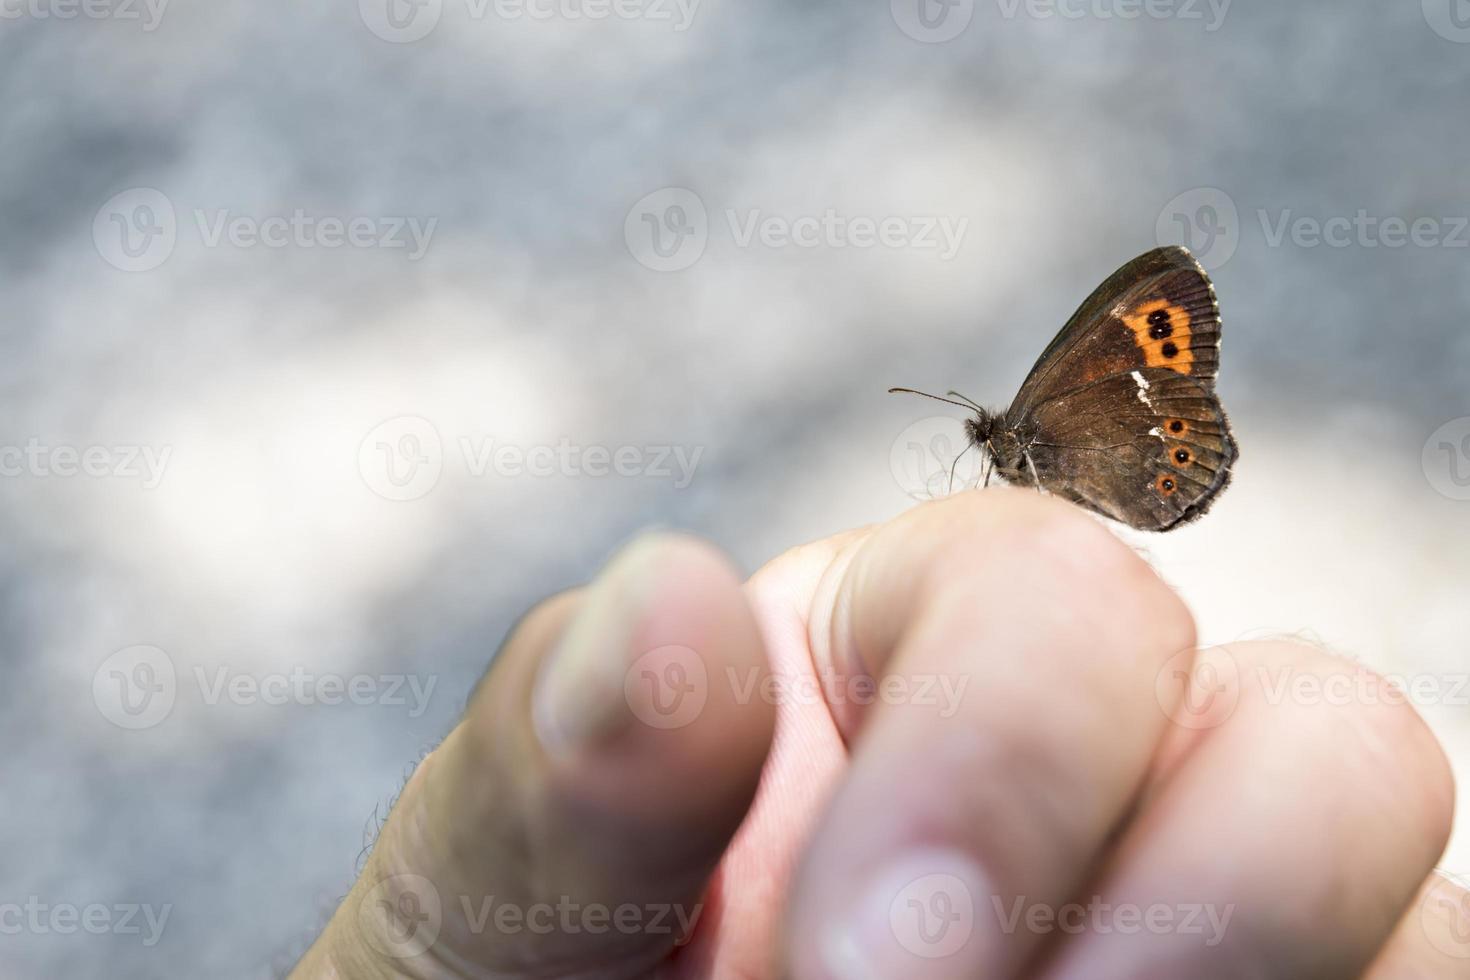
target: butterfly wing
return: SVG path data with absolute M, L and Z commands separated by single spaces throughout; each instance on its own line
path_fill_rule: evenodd
M 1124 375 L 1113 375 L 1041 402 L 1031 420 L 1031 433 L 1027 452 L 1042 486 L 1102 514 L 1143 530 L 1166 531 L 1201 515 L 1229 481 L 1231 467 L 1238 454 L 1227 419 L 1216 397 L 1201 381 L 1166 367 L 1144 367 Z
M 1112 518 L 1145 530 L 1167 530 L 1201 515 L 1227 483 L 1237 450 L 1224 412 L 1213 391 L 1219 360 L 1220 317 L 1213 286 L 1205 272 L 1185 248 L 1167 247 L 1148 252 L 1119 269 L 1087 299 L 1043 353 L 1007 413 L 1007 422 L 1027 446 L 1030 474 L 1046 488 Z
M 1211 391 L 1218 368 L 1221 321 L 1213 287 L 1206 273 L 1185 248 L 1174 246 L 1153 250 L 1125 264 L 1092 293 L 1043 352 L 1006 415 L 1017 422 L 1048 398 L 1059 396 L 1102 378 L 1146 367 L 1164 367 L 1199 380 Z

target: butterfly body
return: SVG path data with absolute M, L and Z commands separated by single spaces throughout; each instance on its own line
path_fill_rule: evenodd
M 1009 483 L 1042 488 L 1120 522 L 1145 530 L 1167 531 L 1202 515 L 1227 484 L 1238 452 L 1225 414 L 1213 390 L 1219 357 L 1220 315 L 1210 279 L 1185 248 L 1169 247 L 1148 252 L 1123 266 L 1092 293 L 1043 352 L 1009 408 L 1002 413 L 973 406 L 976 416 L 965 423 L 968 440 L 987 454 L 997 474 Z
M 1008 482 L 1023 485 L 1035 484 L 1027 462 L 1035 435 L 1009 425 L 1005 413 L 978 409 L 974 418 L 965 421 L 965 431 L 970 444 L 986 451 L 998 475 Z

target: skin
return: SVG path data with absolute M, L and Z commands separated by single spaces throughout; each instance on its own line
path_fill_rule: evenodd
M 590 586 L 543 601 L 512 632 L 455 730 L 418 768 L 404 789 L 359 880 L 292 976 L 298 978 L 637 977 L 829 980 L 905 977 L 1175 978 L 1470 977 L 1470 903 L 1457 885 L 1430 874 L 1450 832 L 1454 792 L 1445 756 L 1416 713 L 1359 667 L 1309 645 L 1259 641 L 1196 653 L 1193 621 L 1174 591 L 1098 521 L 1057 500 L 1000 487 L 924 504 L 897 519 L 787 551 L 744 583 L 715 549 L 688 536 L 643 536 L 618 554 Z M 1351 698 L 1280 697 L 1283 677 L 1356 680 Z M 671 907 L 699 917 L 678 946 Z M 687 699 L 675 701 L 648 679 L 682 682 Z M 884 680 L 883 696 L 864 697 L 863 677 Z

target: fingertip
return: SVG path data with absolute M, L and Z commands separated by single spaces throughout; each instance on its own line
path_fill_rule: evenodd
M 1456 788 L 1453 769 L 1444 747 L 1406 690 L 1389 677 L 1323 647 L 1295 640 L 1282 639 L 1251 643 L 1242 657 L 1259 671 L 1263 684 L 1257 696 L 1268 697 L 1265 685 L 1314 677 L 1324 692 L 1315 705 L 1309 704 L 1297 713 L 1299 727 L 1314 721 L 1328 729 L 1320 736 L 1359 759 L 1362 768 L 1370 771 L 1366 784 L 1374 787 L 1407 825 L 1414 827 L 1426 872 L 1441 855 L 1452 833 Z
M 735 568 L 719 549 L 689 535 L 659 531 L 640 536 L 620 552 L 593 584 L 581 609 L 539 667 L 531 696 L 530 723 L 542 750 L 553 790 L 560 796 L 662 822 L 686 818 L 742 813 L 753 795 L 774 731 L 774 705 L 760 695 L 767 670 L 761 637 Z

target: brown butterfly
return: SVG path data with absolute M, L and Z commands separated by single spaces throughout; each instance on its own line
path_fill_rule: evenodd
M 1010 483 L 1043 488 L 1105 516 L 1143 530 L 1166 531 L 1201 516 L 1228 483 L 1238 451 L 1225 413 L 1213 389 L 1218 369 L 1221 321 L 1213 284 L 1185 247 L 1164 247 L 1135 258 L 1109 277 L 1082 305 L 1043 352 L 1007 411 L 989 411 L 951 390 L 964 403 L 939 399 L 977 412 L 964 426 L 971 444 L 985 451 L 999 475 Z M 890 391 L 926 394 L 912 389 L 895 388 Z

